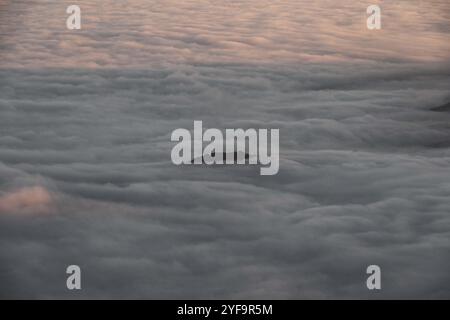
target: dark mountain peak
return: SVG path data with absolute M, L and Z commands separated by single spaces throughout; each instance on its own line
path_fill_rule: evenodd
M 431 108 L 432 111 L 441 112 L 449 112 L 450 110 L 450 102 L 449 102 L 445 104 L 437 107 Z
M 250 156 L 248 153 L 236 152 L 235 150 L 234 155 L 234 160 L 235 162 L 239 159 L 245 158 L 243 159 L 247 160 L 251 157 Z M 225 163 L 227 155 L 227 153 L 218 153 L 217 157 L 215 152 L 212 152 L 210 156 L 213 157 L 215 157 L 219 159 L 222 158 L 223 162 Z M 204 158 L 202 155 L 202 163 L 204 163 Z M 192 162 L 190 163 L 194 163 L 195 158 L 190 161 Z

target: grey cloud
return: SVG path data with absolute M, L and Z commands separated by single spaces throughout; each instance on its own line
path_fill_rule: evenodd
M 76 71 L 70 79 L 70 71 L 7 71 L 1 86 L 12 88 L 17 84 L 23 92 L 32 92 L 33 99 L 13 92 L 2 98 L 4 133 L 8 138 L 0 149 L 4 193 L 13 188 L 8 179 L 23 179 L 14 186 L 33 184 L 34 176 L 54 195 L 53 214 L 37 216 L 21 213 L 1 214 L 3 297 L 74 297 L 64 290 L 64 266 L 78 262 L 84 270 L 86 287 L 80 297 L 208 298 L 213 297 L 245 298 L 370 297 L 364 286 L 364 268 L 371 263 L 380 264 L 385 272 L 383 297 L 446 297 L 448 293 L 446 267 L 448 260 L 449 161 L 447 147 L 433 147 L 433 143 L 447 141 L 450 136 L 447 115 L 428 110 L 448 95 L 442 71 L 428 71 L 390 85 L 389 91 L 382 83 L 372 89 L 362 81 L 352 89 L 298 90 L 295 85 L 299 79 L 279 70 L 252 73 L 247 67 L 193 66 L 183 71 L 146 72 L 140 71 Z M 179 127 L 191 129 L 194 119 L 202 119 L 209 127 L 266 127 L 281 128 L 281 162 L 279 175 L 262 180 L 256 167 L 174 167 L 170 160 L 170 132 Z M 172 92 L 151 87 L 161 79 L 201 89 Z M 79 83 L 74 94 L 69 91 L 52 94 L 52 90 L 62 77 L 68 83 Z M 219 93 L 210 100 L 203 100 L 211 89 Z M 434 97 L 434 102 L 416 101 L 421 96 Z M 247 79 L 258 79 L 259 85 L 249 84 Z M 365 83 L 372 82 L 369 70 L 366 74 Z M 427 85 L 422 85 L 422 77 L 428 77 Z M 194 71 L 196 76 L 182 76 Z
M 422 298 L 449 298 L 450 292 L 448 271 L 450 246 L 450 113 L 430 110 L 449 102 L 450 67 L 443 40 L 449 36 L 441 29 L 447 2 L 441 0 L 421 11 L 423 20 L 413 20 L 414 28 L 404 30 L 386 18 L 386 39 L 377 38 L 379 49 L 364 41 L 367 35 L 356 33 L 345 37 L 345 32 L 358 27 L 361 2 L 343 1 L 333 9 L 349 13 L 329 22 L 318 18 L 324 12 L 323 1 L 301 7 L 296 0 L 273 3 L 272 16 L 265 11 L 266 2 L 240 1 L 228 5 L 204 0 L 204 11 L 195 11 L 199 1 L 126 1 L 102 8 L 89 1 L 80 2 L 85 11 L 85 30 L 77 36 L 58 29 L 60 6 L 53 0 L 38 8 L 18 1 L 0 5 L 2 39 L 0 76 L 0 298 Z M 177 128 L 193 129 L 193 120 L 202 120 L 205 128 L 280 128 L 280 172 L 275 176 L 261 177 L 256 166 L 174 166 L 170 159 L 170 133 Z M 365 288 L 365 269 L 370 263 L 382 266 L 383 290 L 375 295 Z M 65 289 L 65 267 L 77 263 L 83 271 L 83 291 L 75 293 Z M 37 185 L 51 195 L 36 212 L 20 191 Z M 388 17 L 402 18 L 396 4 L 386 4 Z M 296 29 L 304 22 L 318 27 L 316 34 Z M 389 45 L 408 36 L 417 40 L 400 47 Z M 47 18 L 46 29 L 35 28 L 38 16 Z M 12 29 L 19 20 L 18 11 L 31 19 Z M 14 46 L 9 45 L 29 31 L 29 36 Z M 415 0 L 403 5 L 413 14 Z M 3 19 L 6 8 L 15 14 Z M 409 50 L 427 44 L 425 50 Z M 265 35 L 264 30 L 273 30 L 275 34 Z

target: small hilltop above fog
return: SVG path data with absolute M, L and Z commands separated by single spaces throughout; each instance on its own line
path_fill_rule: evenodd
M 437 107 L 431 108 L 432 111 L 441 112 L 450 112 L 450 102 L 448 102 L 445 104 Z

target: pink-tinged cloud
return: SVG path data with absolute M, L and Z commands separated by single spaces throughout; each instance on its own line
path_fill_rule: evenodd
M 8 193 L 4 195 L 0 196 L 0 213 L 13 213 L 17 212 L 34 213 L 46 213 L 50 212 L 50 206 L 52 201 L 52 197 L 48 191 L 44 188 L 39 186 L 33 187 L 27 187 Z
M 101 1 L 79 0 L 75 3 L 81 7 L 82 30 L 67 30 L 65 24 L 67 6 L 56 0 L 49 0 L 44 3 L 17 0 L 0 7 L 0 31 L 2 47 L 0 51 L 0 68 L 15 68 L 57 67 L 66 68 L 154 68 L 173 63 L 215 64 L 232 63 L 255 64 L 284 64 L 386 61 L 427 62 L 444 62 L 449 60 L 450 45 L 448 33 L 448 15 L 450 4 L 449 0 L 410 1 L 350 0 L 331 1 L 327 0 L 183 0 L 131 0 L 125 1 L 107 0 Z M 381 8 L 381 30 L 372 31 L 367 28 L 367 6 L 378 3 Z

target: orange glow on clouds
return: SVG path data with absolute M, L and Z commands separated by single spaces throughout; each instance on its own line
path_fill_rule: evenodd
M 26 187 L 13 192 L 8 193 L 0 196 L 0 213 L 12 213 L 16 212 L 35 213 L 48 213 L 50 210 L 50 205 L 52 201 L 52 198 L 49 192 L 43 187 L 37 186 L 33 187 Z
M 444 62 L 449 60 L 448 12 L 450 8 L 450 2 L 446 0 L 420 1 L 342 0 L 338 1 L 320 0 L 315 1 L 303 0 L 157 0 L 151 1 L 137 0 L 119 1 L 107 0 L 101 1 L 79 0 L 75 3 L 81 7 L 81 30 L 66 30 L 66 6 L 59 1 L 48 1 L 44 4 L 22 0 L 10 2 L 8 6 L 0 6 L 1 68 L 33 68 L 42 67 L 83 68 L 127 68 L 158 67 L 173 63 L 215 64 L 220 63 L 316 63 L 368 61 Z M 381 4 L 381 30 L 373 31 L 366 29 L 367 7 L 372 4 Z

